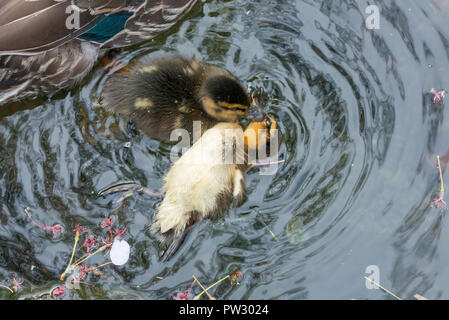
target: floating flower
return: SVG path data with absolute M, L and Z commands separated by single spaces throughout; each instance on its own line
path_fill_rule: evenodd
M 439 103 L 443 101 L 441 100 L 445 97 L 446 93 L 445 90 L 442 90 L 438 92 L 433 88 L 430 91 L 430 93 L 434 95 L 433 102 L 434 104 L 438 104 Z
M 44 230 L 48 230 L 51 231 L 53 239 L 57 234 L 58 234 L 62 232 L 62 228 L 61 225 L 57 224 L 51 227 L 49 226 L 44 226 L 43 228 Z
M 27 216 L 31 221 L 34 225 L 44 230 L 48 230 L 51 231 L 52 235 L 52 237 L 55 237 L 58 233 L 62 232 L 62 227 L 58 224 L 57 224 L 53 226 L 42 226 L 35 221 L 31 216 L 30 212 L 30 208 L 27 207 L 24 211 Z
M 113 232 L 116 236 L 116 240 L 117 239 L 121 238 L 119 237 L 125 234 L 126 232 L 126 228 L 122 229 L 119 229 L 117 228 L 113 230 Z
M 90 236 L 86 236 L 85 242 L 81 245 L 86 248 L 86 252 L 89 253 L 91 253 L 94 248 L 95 248 L 97 244 L 97 240 L 95 236 L 93 235 L 88 235 Z
M 86 232 L 86 228 L 84 227 L 82 227 L 78 224 L 76 224 L 74 229 L 72 230 L 79 233 L 81 233 Z
M 431 203 L 431 207 L 438 209 L 448 209 L 446 202 L 443 199 L 443 195 L 441 192 L 439 198 L 434 198 Z
M 112 240 L 108 237 L 107 237 L 103 239 L 104 246 L 105 245 L 109 247 L 111 247 L 113 243 L 112 244 Z
M 111 225 L 113 221 L 113 217 L 109 218 L 106 218 L 102 221 L 101 226 L 101 228 L 110 228 Z
M 179 292 L 171 298 L 173 298 L 173 300 L 189 300 L 191 295 L 191 289 L 190 289 L 183 292 Z
M 51 291 L 51 295 L 53 298 L 61 296 L 63 296 L 65 292 L 65 285 L 60 286 L 62 287 L 57 287 Z
M 20 289 L 22 284 L 24 281 L 23 279 L 17 280 L 14 273 L 11 276 L 11 280 L 12 284 L 9 288 L 13 291 L 16 292 Z
M 176 295 L 172 296 L 173 300 L 189 300 L 191 295 L 192 288 L 196 281 L 197 280 L 194 280 L 191 285 L 189 289 L 185 291 L 181 292 L 177 292 Z
M 89 271 L 89 269 L 88 269 L 86 264 L 83 264 L 83 266 L 78 266 L 79 276 L 80 279 L 84 279 L 87 275 L 87 274 Z
M 128 243 L 124 240 L 121 240 L 115 239 L 112 245 L 112 247 L 110 251 L 110 257 L 113 264 L 118 266 L 123 265 L 129 260 L 130 251 L 130 247 Z

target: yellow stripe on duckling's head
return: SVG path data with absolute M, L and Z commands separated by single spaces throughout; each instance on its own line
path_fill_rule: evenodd
M 204 83 L 200 91 L 202 108 L 208 115 L 217 120 L 232 122 L 236 121 L 241 117 L 245 115 L 249 107 L 250 102 L 248 94 L 238 80 L 229 75 L 223 74 L 204 79 Z

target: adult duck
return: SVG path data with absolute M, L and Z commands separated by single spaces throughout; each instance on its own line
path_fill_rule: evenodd
M 98 59 L 106 54 L 110 49 L 128 46 L 153 38 L 178 22 L 193 6 L 198 0 L 36 0 L 32 1 L 22 0 L 0 0 L 0 104 L 26 98 L 35 97 L 39 94 L 47 95 L 71 86 L 84 78 L 92 68 Z

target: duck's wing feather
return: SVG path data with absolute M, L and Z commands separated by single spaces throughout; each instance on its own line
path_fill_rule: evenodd
M 132 45 L 152 38 L 163 32 L 172 26 L 182 18 L 193 6 L 198 0 L 158 0 L 156 1 L 147 1 L 138 7 L 133 15 L 126 21 L 125 29 L 103 44 L 103 48 L 114 48 Z
M 124 10 L 133 13 L 126 23 L 125 29 L 118 33 L 108 41 L 103 44 L 103 48 L 114 48 L 132 45 L 141 41 L 151 39 L 169 28 L 178 21 L 190 10 L 197 0 L 159 0 L 155 1 L 147 0 L 79 0 L 0 0 L 0 54 L 36 54 L 59 46 L 81 35 L 94 26 L 102 14 L 108 14 Z M 74 13 L 77 7 L 79 14 Z
M 36 54 L 59 46 L 75 38 L 93 26 L 98 16 L 91 14 L 89 10 L 84 10 L 79 12 L 79 21 L 74 19 L 74 9 L 70 7 L 71 1 L 39 0 L 35 1 L 17 0 L 0 0 L 0 54 L 4 55 L 9 54 Z
M 40 54 L 27 56 L 16 55 L 0 56 L 0 104 L 25 98 L 33 98 L 39 94 L 45 95 L 70 86 L 79 81 L 90 71 L 97 59 L 99 51 L 99 47 L 89 42 L 77 39 L 74 40 Z

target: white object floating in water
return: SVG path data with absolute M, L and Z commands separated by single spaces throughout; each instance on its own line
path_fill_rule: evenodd
M 112 245 L 112 247 L 110 251 L 110 257 L 113 264 L 116 265 L 120 266 L 125 264 L 129 259 L 130 251 L 130 247 L 128 243 L 124 240 L 119 240 L 115 239 Z

